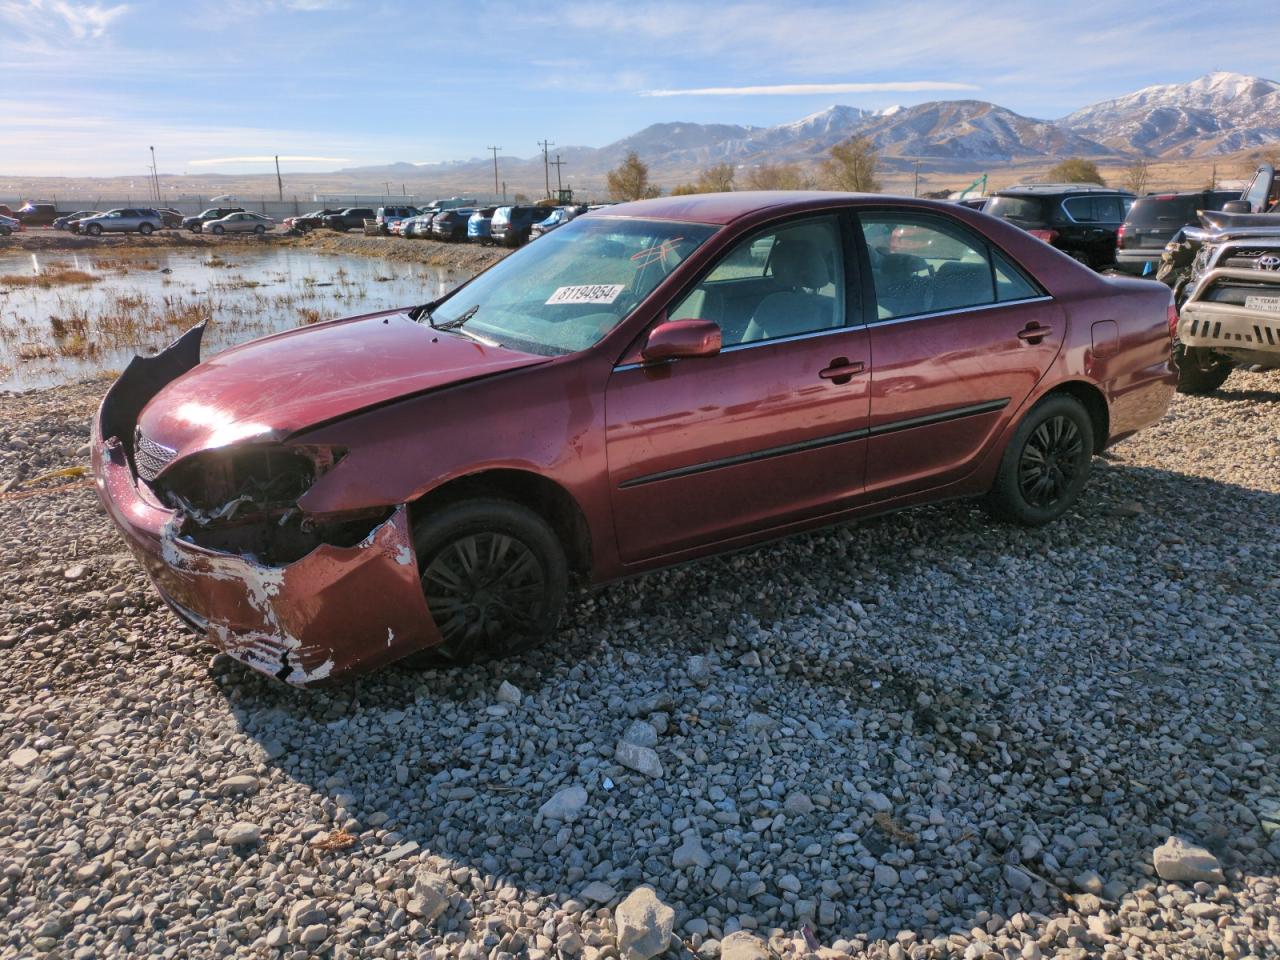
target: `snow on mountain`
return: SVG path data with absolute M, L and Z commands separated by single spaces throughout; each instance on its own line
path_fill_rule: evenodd
M 1188 83 L 1150 86 L 1124 96 L 1084 107 L 1059 121 L 1062 127 L 1117 149 L 1154 156 L 1179 157 L 1218 155 L 1280 141 L 1280 83 L 1253 76 L 1227 72 L 1213 72 Z

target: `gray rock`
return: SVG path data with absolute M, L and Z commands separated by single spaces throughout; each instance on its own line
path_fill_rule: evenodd
M 1170 836 L 1167 841 L 1153 851 L 1153 862 L 1157 875 L 1162 879 L 1175 882 L 1194 883 L 1198 881 L 1213 883 L 1223 883 L 1224 876 L 1218 860 L 1206 849 L 1176 836 Z
M 288 929 L 295 930 L 318 924 L 327 923 L 327 915 L 316 899 L 306 899 L 297 902 L 290 910 L 288 916 Z
M 671 937 L 675 915 L 673 909 L 661 901 L 652 887 L 644 884 L 634 890 L 616 908 L 614 916 L 618 949 L 623 960 L 648 960 L 666 949 Z
M 539 808 L 539 815 L 544 819 L 568 823 L 573 823 L 579 818 L 587 804 L 589 798 L 586 788 L 580 785 L 574 785 L 560 790 Z
M 1014 866 L 1010 865 L 1006 865 L 1004 869 L 1004 875 L 1005 881 L 1011 889 L 1020 892 L 1026 892 L 1031 889 L 1033 882 L 1032 878 L 1028 874 Z
M 522 694 L 518 687 L 508 681 L 504 680 L 500 685 L 496 697 L 499 702 L 514 705 L 519 705 L 522 701 Z
M 224 795 L 250 794 L 256 792 L 259 786 L 258 779 L 251 775 L 238 775 L 224 779 L 220 787 L 220 792 Z
M 890 865 L 881 863 L 877 863 L 874 868 L 873 875 L 875 886 L 882 888 L 890 888 L 894 887 L 898 884 L 900 879 L 898 871 Z
M 581 898 L 594 903 L 604 904 L 612 901 L 617 896 L 616 889 L 606 882 L 598 880 L 590 883 L 580 891 Z
M 223 842 L 230 846 L 236 846 L 256 844 L 260 841 L 261 830 L 258 824 L 245 821 L 241 821 L 231 825 L 223 832 Z
M 305 928 L 300 935 L 299 942 L 305 946 L 315 946 L 326 940 L 329 935 L 329 927 L 325 924 L 315 924 Z
M 18 769 L 25 769 L 35 763 L 39 756 L 38 751 L 30 748 L 20 748 L 11 752 L 9 756 L 9 762 Z
M 614 757 L 617 762 L 626 767 L 651 778 L 661 778 L 664 774 L 663 766 L 659 757 L 653 749 L 631 743 L 625 740 L 620 740 L 616 747 Z
M 637 719 L 632 722 L 622 736 L 623 741 L 638 746 L 652 748 L 658 743 L 658 733 L 652 724 L 646 721 Z
M 709 868 L 713 860 L 703 849 L 700 839 L 696 836 L 688 836 L 672 854 L 672 864 L 675 869 L 682 869 L 692 867 Z
M 807 793 L 800 792 L 790 793 L 784 803 L 784 811 L 790 816 L 804 816 L 814 811 L 814 803 Z
M 873 791 L 864 794 L 862 800 L 873 812 L 890 812 L 893 808 L 893 804 L 885 794 Z

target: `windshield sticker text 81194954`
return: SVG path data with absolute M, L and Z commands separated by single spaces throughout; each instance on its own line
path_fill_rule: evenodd
M 596 284 L 558 287 L 546 302 L 546 305 L 565 304 L 612 304 L 625 288 L 625 284 Z

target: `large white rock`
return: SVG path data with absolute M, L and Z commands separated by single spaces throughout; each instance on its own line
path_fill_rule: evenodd
M 770 955 L 764 941 L 757 936 L 744 930 L 740 930 L 730 934 L 723 939 L 720 944 L 720 960 L 770 960 Z
M 634 890 L 615 909 L 615 923 L 618 947 L 623 960 L 648 960 L 665 950 L 670 942 L 674 919 L 674 910 L 661 901 L 652 887 L 644 884 Z
M 1188 842 L 1177 836 L 1172 836 L 1163 844 L 1153 851 L 1153 864 L 1158 875 L 1166 881 L 1192 883 L 1202 881 L 1210 883 L 1223 883 L 1224 877 L 1219 861 L 1205 848 Z

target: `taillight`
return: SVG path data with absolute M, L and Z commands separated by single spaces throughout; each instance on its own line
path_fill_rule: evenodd
M 1116 243 L 1117 249 L 1123 249 L 1126 231 L 1126 226 L 1122 223 L 1117 232 Z
M 1057 239 L 1059 235 L 1058 231 L 1050 229 L 1032 229 L 1027 232 L 1039 239 L 1051 244 Z
M 1179 318 L 1176 305 L 1171 301 L 1167 308 L 1167 318 L 1169 330 L 1169 335 L 1171 340 L 1176 339 L 1177 329 Z

